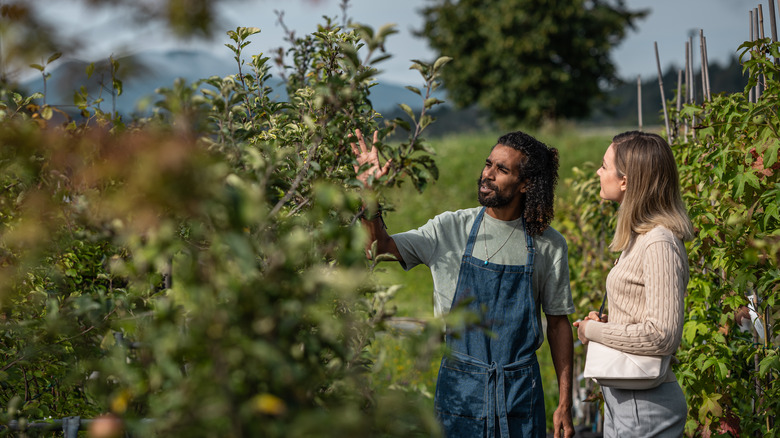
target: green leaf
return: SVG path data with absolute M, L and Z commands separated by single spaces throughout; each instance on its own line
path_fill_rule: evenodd
M 747 173 L 745 173 L 741 169 L 738 174 L 734 177 L 735 187 L 733 198 L 737 199 L 741 198 L 744 192 L 744 187 L 747 180 Z
M 703 395 L 703 398 L 701 406 L 699 410 L 699 418 L 706 418 L 707 414 L 711 414 L 714 418 L 720 418 L 722 415 L 722 408 L 718 400 L 723 396 L 720 394 L 713 394 L 709 395 Z
M 774 218 L 776 220 L 780 220 L 780 216 L 778 211 L 778 207 L 779 207 L 777 203 L 773 202 L 765 207 L 764 215 L 764 219 L 763 226 L 766 231 L 769 221 Z
M 412 120 L 416 120 L 416 118 L 413 111 L 409 105 L 402 103 L 398 105 Z
M 386 54 L 373 59 L 372 62 L 374 63 L 378 63 L 383 61 L 392 57 L 392 55 L 390 54 Z
M 780 358 L 775 350 L 768 350 L 767 356 L 760 361 L 759 368 L 759 375 L 763 378 L 767 376 L 767 374 L 773 371 L 776 372 L 780 372 Z
M 53 108 L 47 105 L 42 109 L 41 113 L 41 117 L 45 120 L 50 120 L 53 116 Z
M 256 34 L 261 33 L 261 29 L 256 27 L 242 27 L 244 28 L 239 28 L 239 32 L 241 39 L 245 39 L 251 36 Z
M 60 52 L 56 52 L 49 57 L 47 61 L 47 64 L 49 64 L 55 61 L 61 57 L 62 55 L 62 53 Z
M 432 97 L 433 98 L 429 98 L 424 101 L 424 108 L 429 109 L 435 105 L 442 103 L 443 103 L 443 101 Z
M 684 338 L 688 344 L 693 344 L 696 335 L 698 331 L 701 327 L 701 323 L 694 321 L 689 321 L 684 324 L 683 333 Z
M 411 86 L 406 86 L 405 88 L 410 91 L 411 91 L 420 96 L 422 96 L 422 94 L 419 88 Z
M 778 154 L 778 147 L 780 144 L 780 140 L 776 139 L 771 139 L 768 145 L 767 152 L 764 156 L 764 167 L 769 168 L 773 166 L 777 162 Z
M 104 350 L 109 350 L 116 345 L 116 341 L 113 330 L 108 330 L 103 336 L 100 344 L 100 348 Z
M 706 371 L 709 368 L 717 363 L 718 363 L 718 358 L 714 357 L 708 357 L 704 362 L 701 368 L 702 371 Z
M 389 24 L 382 25 L 377 32 L 377 37 L 380 41 L 384 41 L 388 36 L 398 33 L 395 23 L 387 23 Z
M 755 173 L 752 172 L 745 175 L 747 183 L 752 187 L 756 189 L 759 189 L 761 185 L 760 181 Z
M 435 62 L 433 68 L 434 72 L 438 72 L 443 66 L 450 62 L 454 58 L 452 58 L 448 56 L 440 56 Z
M 122 81 L 118 79 L 114 79 L 112 82 L 114 88 L 116 92 L 117 97 L 118 96 L 122 95 L 123 89 L 123 83 Z

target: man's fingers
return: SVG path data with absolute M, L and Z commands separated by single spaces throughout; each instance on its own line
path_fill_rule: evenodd
M 392 163 L 392 159 L 389 159 L 382 168 L 379 174 L 380 175 L 386 175 Z
M 368 151 L 367 147 L 366 146 L 364 137 L 362 136 L 362 132 L 358 129 L 356 129 L 355 132 L 360 148 L 360 153 L 367 153 Z
M 356 156 L 360 155 L 360 151 L 357 146 L 354 142 L 352 142 L 350 143 L 352 151 L 355 155 Z
M 355 156 L 359 156 L 361 152 L 355 142 L 350 142 L 350 145 L 352 150 L 355 155 Z M 362 137 L 361 132 L 359 129 L 355 129 L 355 135 L 358 139 L 359 141 Z

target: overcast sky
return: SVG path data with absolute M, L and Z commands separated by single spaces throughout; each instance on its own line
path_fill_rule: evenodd
M 253 53 L 266 52 L 283 45 L 283 33 L 274 10 L 284 11 L 285 24 L 299 34 L 314 32 L 324 15 L 341 20 L 340 0 L 235 0 L 224 4 L 220 10 L 220 30 L 212 42 L 200 40 L 183 43 L 172 38 L 161 24 L 139 25 L 114 9 L 82 8 L 79 2 L 32 0 L 42 7 L 47 18 L 72 35 L 79 35 L 88 41 L 88 46 L 77 55 L 81 59 L 90 61 L 127 52 L 175 47 L 206 48 L 230 58 L 230 52 L 223 45 L 229 41 L 225 32 L 238 26 L 259 27 L 263 31 L 252 38 Z M 673 63 L 679 67 L 684 65 L 685 43 L 691 33 L 695 35 L 695 64 L 699 65 L 698 39 L 699 29 L 703 29 L 707 42 L 710 62 L 725 62 L 749 36 L 749 11 L 761 4 L 764 8 L 765 26 L 769 34 L 768 1 L 720 0 L 625 0 L 630 9 L 650 9 L 650 13 L 613 53 L 621 77 L 628 79 L 641 75 L 646 79 L 656 75 L 654 42 L 658 43 L 662 67 Z M 348 14 L 350 18 L 377 28 L 388 23 L 395 23 L 400 33 L 390 36 L 386 48 L 393 57 L 379 66 L 383 71 L 378 80 L 415 86 L 420 80 L 419 72 L 409 69 L 411 59 L 433 60 L 435 56 L 424 40 L 413 37 L 411 31 L 422 27 L 422 19 L 418 11 L 427 4 L 428 0 L 351 0 Z

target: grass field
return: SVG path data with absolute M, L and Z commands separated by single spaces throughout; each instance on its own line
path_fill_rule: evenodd
M 477 206 L 476 182 L 491 148 L 502 133 L 490 132 L 481 134 L 458 135 L 431 141 L 440 174 L 440 179 L 420 194 L 409 185 L 386 195 L 394 210 L 385 214 L 385 222 L 391 234 L 421 226 L 438 213 Z M 566 202 L 568 194 L 565 181 L 572 175 L 572 168 L 588 162 L 599 163 L 614 134 L 630 129 L 610 128 L 584 130 L 564 125 L 556 128 L 528 132 L 545 143 L 558 149 L 560 160 L 559 182 L 556 202 Z M 383 384 L 411 387 L 431 397 L 430 404 L 432 409 L 436 375 L 443 348 L 435 353 L 421 366 L 415 352 L 414 340 L 380 337 L 374 347 L 382 350 L 381 358 L 376 367 Z M 405 273 L 397 263 L 385 262 L 375 275 L 380 283 L 403 285 L 392 302 L 397 308 L 397 316 L 428 320 L 433 319 L 432 284 L 429 268 L 420 265 Z M 557 383 L 549 354 L 549 348 L 546 341 L 537 353 L 541 365 L 549 424 L 552 412 L 557 404 Z

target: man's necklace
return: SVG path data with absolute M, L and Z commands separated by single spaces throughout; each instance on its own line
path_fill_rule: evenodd
M 509 241 L 517 227 L 517 224 L 519 221 L 515 223 L 513 228 L 506 240 L 502 243 L 500 247 L 491 255 L 489 255 L 487 245 L 487 232 L 485 222 L 487 221 L 483 219 L 481 225 L 483 229 L 483 239 L 485 250 L 486 258 L 483 265 L 487 265 L 492 257 L 494 257 L 506 244 Z

